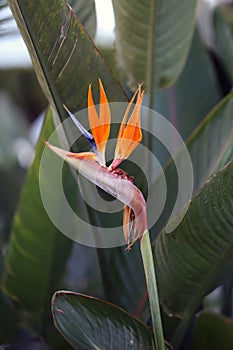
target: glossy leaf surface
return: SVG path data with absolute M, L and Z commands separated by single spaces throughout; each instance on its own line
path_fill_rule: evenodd
M 84 350 L 97 349 L 106 350 L 110 349 L 115 350 L 122 349 L 127 349 L 131 347 L 135 349 L 155 349 L 152 332 L 141 322 L 123 310 L 110 303 L 82 295 L 69 292 L 57 292 L 53 299 L 52 308 L 55 325 L 60 332 L 64 335 L 67 340 L 75 349 Z

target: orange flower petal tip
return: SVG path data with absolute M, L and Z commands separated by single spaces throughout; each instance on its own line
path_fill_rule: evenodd
M 119 165 L 123 160 L 128 158 L 129 156 L 135 149 L 142 140 L 142 134 L 140 122 L 141 105 L 143 100 L 144 92 L 145 91 L 141 91 L 141 84 L 133 96 L 126 110 L 119 130 L 117 144 L 116 146 L 114 159 L 110 169 L 113 169 Z M 127 123 L 127 121 L 131 106 L 136 96 L 137 96 L 137 100 L 130 117 Z
M 95 107 L 93 98 L 91 85 L 89 85 L 88 94 L 88 115 L 89 123 L 91 130 L 93 136 L 95 140 L 99 158 L 99 161 L 101 165 L 105 166 L 105 154 L 106 144 L 110 133 L 110 129 L 111 115 L 107 97 L 102 83 L 99 78 L 99 88 L 100 92 L 99 105 L 99 116 Z

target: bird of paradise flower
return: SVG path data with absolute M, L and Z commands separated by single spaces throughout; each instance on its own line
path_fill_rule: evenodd
M 141 89 L 140 84 L 127 107 L 122 122 L 119 129 L 114 158 L 111 164 L 107 168 L 105 158 L 105 151 L 110 132 L 111 115 L 108 100 L 101 81 L 99 78 L 100 99 L 99 110 L 99 116 L 96 110 L 93 99 L 91 85 L 89 86 L 88 95 L 88 116 L 91 133 L 85 129 L 71 112 L 64 106 L 70 117 L 92 147 L 93 152 L 73 153 L 54 146 L 47 142 L 44 143 L 60 157 L 66 161 L 93 183 L 124 203 L 123 226 L 124 237 L 129 249 L 139 237 L 140 239 L 140 245 L 146 280 L 151 310 L 152 321 L 156 347 L 159 350 L 165 350 L 165 345 L 164 340 L 156 278 L 148 228 L 147 216 L 145 199 L 140 191 L 133 183 L 133 177 L 129 175 L 118 167 L 135 149 L 142 140 L 142 134 L 140 122 L 140 115 L 142 102 L 144 93 Z M 131 113 L 130 113 L 135 97 L 136 102 Z
M 133 183 L 134 178 L 118 167 L 124 160 L 128 158 L 142 140 L 142 134 L 140 122 L 141 105 L 143 100 L 144 92 L 139 85 L 137 90 L 133 96 L 127 107 L 121 124 L 119 129 L 114 158 L 111 164 L 107 168 L 105 157 L 106 146 L 110 133 L 111 113 L 107 97 L 101 80 L 99 79 L 100 100 L 99 103 L 99 116 L 96 109 L 93 98 L 91 85 L 89 85 L 88 94 L 88 117 L 91 133 L 86 130 L 69 110 L 64 106 L 70 117 L 92 147 L 93 152 L 72 153 L 64 150 L 45 142 L 46 145 L 59 156 L 63 158 L 78 170 L 92 182 L 124 203 L 123 224 L 123 229 L 124 237 L 129 249 L 139 237 L 140 239 L 148 226 L 147 222 L 146 205 L 143 195 Z M 137 102 L 130 113 L 135 97 Z

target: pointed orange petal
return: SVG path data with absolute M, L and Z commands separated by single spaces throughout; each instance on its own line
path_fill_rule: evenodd
M 144 94 L 144 92 L 141 92 L 141 86 L 140 84 L 133 97 L 128 105 L 124 116 L 119 130 L 117 143 L 115 151 L 115 155 L 114 160 L 110 167 L 111 170 L 117 166 L 125 159 L 129 157 L 129 156 L 138 145 L 142 139 L 142 135 L 140 123 L 140 116 L 141 106 Z M 131 105 L 137 93 L 137 100 L 129 120 L 126 125 L 126 120 L 128 116 Z
M 108 133 L 107 138 L 108 138 L 110 130 L 110 126 L 111 118 L 110 110 L 107 97 L 101 81 L 101 79 L 99 79 L 100 97 L 100 120 L 101 124 L 108 128 Z
M 123 135 L 121 137 L 122 139 L 131 140 L 136 142 L 140 142 L 142 137 L 140 123 L 140 113 L 141 105 L 143 97 L 143 93 L 141 93 L 141 86 L 138 87 L 137 94 L 138 92 L 137 100 L 130 118 L 128 122 L 126 127 L 125 127 Z
M 135 98 L 138 91 L 138 89 L 137 89 L 130 101 L 127 107 L 121 124 L 119 130 L 118 135 L 118 139 L 121 139 L 123 136 L 125 130 L 126 124 L 126 123 L 130 109 Z
M 101 80 L 99 79 L 100 99 L 99 112 L 100 116 L 99 117 L 99 130 L 101 137 L 101 143 L 99 146 L 99 152 L 102 153 L 104 152 L 106 147 L 106 143 L 109 137 L 110 131 L 111 115 L 107 97 L 104 90 Z
M 97 128 L 99 124 L 99 120 L 98 116 L 94 103 L 92 93 L 91 85 L 89 85 L 88 94 L 88 117 L 89 123 L 92 133 L 93 136 L 95 140 L 96 144 L 100 142 L 99 141 L 98 133 L 96 133 L 96 128 Z
M 108 139 L 110 131 L 110 125 L 111 117 L 110 110 L 107 98 L 101 80 L 99 79 L 100 98 L 99 111 L 99 117 L 96 110 L 94 104 L 92 93 L 91 86 L 89 86 L 88 97 L 88 114 L 89 122 L 93 137 L 94 137 L 96 144 L 99 156 L 99 161 L 101 165 L 105 165 L 105 159 L 104 152 L 105 154 L 106 143 Z

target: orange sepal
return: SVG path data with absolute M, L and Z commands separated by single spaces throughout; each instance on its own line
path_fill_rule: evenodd
M 110 127 L 111 117 L 110 110 L 107 97 L 104 90 L 101 80 L 99 79 L 100 98 L 99 113 L 99 117 L 96 110 L 93 99 L 91 85 L 89 85 L 88 96 L 88 115 L 89 123 L 91 130 L 93 136 L 95 140 L 97 149 L 99 156 L 99 160 L 101 165 L 105 165 L 105 159 L 104 155 L 107 141 L 109 137 L 110 131 Z
M 115 168 L 125 159 L 129 157 L 129 156 L 134 150 L 142 140 L 142 134 L 140 122 L 140 116 L 141 106 L 143 99 L 144 93 L 141 89 L 141 85 L 140 84 L 137 90 L 131 100 L 126 110 L 119 130 L 117 143 L 116 147 L 114 160 L 110 167 L 111 170 Z M 131 115 L 128 121 L 127 120 L 131 106 L 137 94 L 137 100 Z

